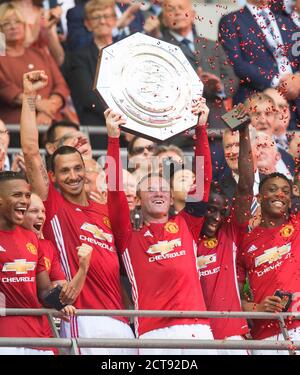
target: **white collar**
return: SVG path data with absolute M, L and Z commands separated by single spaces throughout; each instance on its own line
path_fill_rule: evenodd
M 181 35 L 177 33 L 172 30 L 169 31 L 172 36 L 179 42 L 181 42 L 183 39 L 187 39 L 190 43 L 194 43 L 194 37 L 192 29 L 184 38 L 182 35 Z

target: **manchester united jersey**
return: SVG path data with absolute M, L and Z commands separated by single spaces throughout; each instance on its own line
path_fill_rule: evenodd
M 49 273 L 49 277 L 52 282 L 54 281 L 65 280 L 66 278 L 62 270 L 61 263 L 60 265 L 59 255 L 57 250 L 50 240 L 40 239 L 39 242 L 39 251 L 41 252 L 44 262 L 45 267 L 48 273 Z
M 300 311 L 299 305 L 300 275 L 300 216 L 291 216 L 289 221 L 285 224 L 279 227 L 273 228 L 268 228 L 258 227 L 244 237 L 238 256 L 238 278 L 240 282 L 244 282 L 247 274 L 248 274 L 253 300 L 257 304 L 262 302 L 265 297 L 274 295 L 276 290 L 282 290 L 287 292 L 294 293 L 294 300 L 288 311 Z M 276 335 L 281 332 L 277 321 L 265 321 L 254 319 L 251 333 L 254 339 L 261 339 Z M 289 329 L 300 325 L 300 321 L 295 320 L 291 320 L 286 322 Z
M 90 201 L 88 206 L 82 206 L 74 204 L 66 200 L 51 184 L 49 190 L 47 201 L 45 202 L 46 214 L 47 219 L 44 228 L 44 233 L 45 237 L 55 244 L 60 254 L 60 258 L 63 270 L 68 280 L 72 279 L 76 273 L 79 267 L 79 262 L 76 248 L 84 242 L 93 247 L 93 251 L 84 287 L 74 304 L 77 309 L 123 309 L 123 304 L 121 300 L 119 262 L 109 221 L 106 212 L 102 205 Z
M 130 221 L 130 214 L 126 197 L 121 185 L 116 191 L 108 182 L 108 204 L 110 217 L 117 247 L 121 254 L 129 278 L 131 282 L 133 299 L 137 310 L 168 310 L 191 311 L 205 311 L 206 309 L 197 270 L 196 254 L 197 248 L 196 243 L 202 224 L 202 217 L 193 216 L 188 213 L 187 207 L 177 215 L 171 218 L 165 223 L 152 223 L 148 226 L 144 226 L 140 231 L 133 231 Z M 192 324 L 209 324 L 208 319 L 186 318 L 173 318 L 169 317 L 157 318 L 135 318 L 136 335 L 141 335 L 150 331 L 175 325 Z M 205 161 L 204 165 L 206 181 L 204 192 L 205 200 L 208 196 L 206 187 L 209 187 L 211 170 L 209 148 L 205 129 L 201 129 L 200 134 L 197 128 L 197 139 L 202 141 L 196 144 L 196 155 L 205 155 Z M 117 174 L 116 181 L 122 181 L 121 174 L 121 168 L 118 139 L 109 137 L 108 156 L 115 161 Z
M 9 231 L 0 231 L 0 292 L 5 296 L 5 306 L 8 308 L 41 308 L 37 295 L 36 275 L 45 270 L 44 259 L 38 254 L 38 239 L 34 233 L 23 228 L 17 226 L 15 230 Z M 47 337 L 43 332 L 43 316 L 0 316 L 0 337 Z
M 235 264 L 238 241 L 240 231 L 245 230 L 245 228 L 238 225 L 233 215 L 230 220 L 223 223 L 218 232 L 216 238 L 200 240 L 198 247 L 197 260 L 200 280 L 207 309 L 211 311 L 242 311 L 237 282 L 236 268 Z M 211 326 L 213 333 L 215 339 L 224 339 L 228 337 L 245 334 L 248 330 L 248 326 L 245 319 L 235 318 L 221 318 L 217 319 L 211 319 Z

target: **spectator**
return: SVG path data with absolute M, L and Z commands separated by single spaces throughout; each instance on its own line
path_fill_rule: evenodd
M 234 98 L 234 104 L 242 102 L 255 92 L 264 90 L 270 87 L 279 87 L 283 84 L 287 85 L 286 90 L 292 89 L 294 85 L 288 77 L 299 70 L 299 59 L 293 53 L 291 48 L 293 43 L 292 36 L 297 29 L 290 19 L 282 14 L 280 17 L 275 17 L 269 6 L 269 2 L 265 0 L 248 0 L 245 7 L 222 17 L 219 24 L 219 39 L 227 53 L 236 74 L 240 80 L 240 86 Z M 291 108 L 296 105 L 296 109 L 293 113 L 295 117 L 294 121 L 290 125 L 290 129 L 296 128 L 296 117 L 298 118 L 300 112 L 298 108 L 299 104 L 291 102 Z
M 130 4 L 130 1 L 124 0 L 126 1 L 114 2 L 114 6 L 117 19 L 115 27 L 113 31 L 114 41 L 118 40 L 132 33 L 139 31 L 143 31 L 144 19 L 142 12 L 140 10 L 140 5 L 136 3 Z M 85 0 L 80 0 L 73 9 L 70 9 L 67 13 L 68 34 L 67 41 L 68 50 L 72 51 L 89 46 L 93 40 L 92 32 L 85 26 L 85 13 L 84 8 L 87 1 Z
M 256 134 L 255 143 L 252 147 L 256 147 L 257 153 L 257 167 L 260 173 L 266 175 L 273 173 L 278 172 L 284 175 L 289 179 L 293 179 L 294 171 L 292 170 L 290 171 L 282 160 L 280 152 L 278 150 L 275 142 L 271 136 L 263 132 L 257 132 Z
M 78 51 L 72 55 L 68 68 L 68 80 L 71 90 L 74 103 L 79 115 L 81 125 L 104 125 L 104 119 L 103 115 L 104 107 L 99 98 L 93 90 L 93 84 L 95 76 L 99 52 L 106 46 L 113 42 L 112 31 L 116 24 L 116 17 L 114 5 L 114 0 L 91 0 L 85 4 L 85 26 L 92 32 L 93 40 L 89 46 Z M 104 134 L 101 139 L 101 148 L 105 148 L 107 141 Z
M 147 139 L 135 136 L 128 145 L 128 170 L 133 173 L 136 177 L 138 183 L 142 177 L 150 172 L 152 168 L 152 158 L 155 152 L 157 146 L 154 142 Z
M 299 132 L 295 132 L 291 137 L 289 145 L 289 152 L 291 156 L 295 159 L 294 160 L 297 168 L 299 166 L 300 158 L 300 134 Z
M 185 207 L 185 203 L 189 192 L 194 184 L 195 179 L 195 175 L 193 171 L 189 169 L 185 168 L 183 169 L 178 169 L 173 175 L 171 179 L 171 188 L 173 203 L 174 210 L 174 214 L 179 213 Z
M 48 86 L 41 91 L 36 104 L 37 112 L 37 124 L 51 125 L 52 120 L 60 118 L 60 110 L 64 107 L 66 99 L 69 95 L 69 90 L 56 64 L 51 56 L 46 56 L 44 52 L 38 48 L 25 48 L 24 44 L 25 32 L 25 24 L 22 16 L 17 8 L 11 3 L 5 3 L 0 6 L 0 30 L 4 33 L 6 40 L 6 56 L 1 57 L 0 62 L 0 116 L 5 123 L 19 123 L 20 117 L 22 98 L 22 81 L 24 72 L 34 69 L 40 69 L 45 71 L 49 80 Z
M 64 135 L 71 132 L 75 133 L 75 132 L 80 130 L 80 126 L 77 124 L 72 122 L 66 121 L 61 121 L 57 122 L 53 122 L 49 128 L 47 130 L 44 137 L 44 146 L 48 154 L 48 155 L 52 155 L 57 148 L 58 143 Z
M 299 170 L 295 172 L 295 173 L 293 181 L 293 188 L 292 207 L 292 211 L 294 214 L 298 214 L 300 211 L 300 174 Z
M 57 148 L 58 148 L 62 146 L 70 146 L 76 148 L 81 154 L 84 160 L 85 159 L 91 159 L 92 157 L 92 151 L 91 146 L 89 142 L 87 134 L 82 133 L 84 132 L 78 131 L 71 131 L 66 133 L 62 136 L 62 138 L 58 141 Z
M 10 170 L 10 162 L 7 153 L 10 138 L 9 136 L 9 132 L 4 123 L 0 118 L 0 171 Z
M 170 161 L 175 161 L 179 164 L 183 164 L 184 162 L 184 154 L 182 150 L 178 147 L 176 145 L 170 144 L 172 145 L 158 145 L 154 154 L 154 156 L 157 156 L 160 164 L 164 161 L 163 160 L 167 159 Z
M 225 112 L 224 103 L 224 99 L 231 98 L 236 90 L 237 86 L 237 81 L 232 68 L 222 47 L 214 41 L 200 37 L 196 34 L 193 26 L 196 12 L 193 8 L 191 0 L 165 0 L 163 4 L 162 23 L 163 21 L 162 36 L 163 40 L 179 46 L 204 83 L 204 96 L 210 109 L 210 116 L 208 121 L 211 127 L 216 128 L 223 128 L 224 124 L 220 117 Z
M 38 133 L 35 118 L 35 111 L 32 105 L 37 94 L 37 90 L 41 90 L 47 83 L 47 76 L 41 71 L 26 73 L 24 77 L 24 87 L 21 123 L 21 144 L 25 159 L 28 178 L 34 191 L 43 199 L 46 209 L 45 238 L 51 240 L 60 252 L 61 260 L 66 275 L 69 281 L 78 270 L 78 260 L 74 253 L 74 249 L 80 245 L 82 241 L 89 243 L 94 249 L 84 288 L 75 303 L 75 307 L 91 309 L 122 309 L 123 305 L 121 297 L 120 276 L 120 268 L 108 217 L 104 206 L 88 200 L 84 187 L 85 177 L 85 168 L 81 154 L 77 149 L 69 146 L 63 146 L 56 150 L 52 156 L 51 171 L 48 175 L 39 152 L 38 141 Z M 87 337 L 134 338 L 126 318 L 94 317 L 78 316 L 70 323 L 64 321 L 61 331 L 63 337 Z M 81 354 L 135 354 L 136 350 L 126 349 L 100 349 L 90 348 L 81 350 Z M 55 189 L 54 182 L 58 185 L 60 192 Z
M 282 149 L 288 152 L 289 146 L 289 142 L 287 136 L 287 128 L 288 128 L 291 116 L 290 111 L 289 105 L 287 101 L 284 97 L 279 91 L 275 89 L 269 88 L 263 92 L 271 98 L 272 98 L 275 105 L 276 114 L 275 117 L 275 125 L 273 129 L 273 137 L 276 143 L 277 147 Z
M 59 6 L 47 10 L 43 9 L 43 0 L 32 0 L 28 1 L 24 0 L 16 0 L 12 2 L 23 16 L 27 27 L 26 37 L 24 43 L 26 48 L 32 45 L 46 49 L 46 53 L 50 53 L 58 65 L 61 66 L 64 60 L 64 51 L 59 39 L 57 32 L 57 23 L 59 22 L 61 14 L 61 7 Z
M 90 200 L 97 202 L 101 204 L 107 204 L 107 188 L 105 178 L 105 172 L 101 167 L 94 159 L 90 158 L 84 159 L 86 175 L 85 186 L 85 190 Z

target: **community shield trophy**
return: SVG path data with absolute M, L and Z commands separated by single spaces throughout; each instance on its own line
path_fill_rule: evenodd
M 103 49 L 100 54 L 97 67 L 94 87 L 104 105 L 126 116 L 127 120 L 126 125 L 122 127 L 125 131 L 157 141 L 163 141 L 195 126 L 198 118 L 191 113 L 192 100 L 202 96 L 203 85 L 200 79 L 179 47 L 140 33 L 136 33 L 124 39 Z

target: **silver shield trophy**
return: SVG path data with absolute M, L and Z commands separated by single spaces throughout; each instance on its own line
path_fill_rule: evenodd
M 196 125 L 198 117 L 191 113 L 192 100 L 202 96 L 203 85 L 200 79 L 179 47 L 140 33 L 136 33 L 124 39 L 103 49 L 99 57 L 94 85 L 94 89 L 100 95 L 100 100 L 105 102 L 105 106 L 125 115 L 127 119 L 126 126 L 122 127 L 125 131 L 157 141 L 163 141 L 189 129 Z

